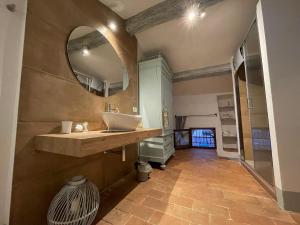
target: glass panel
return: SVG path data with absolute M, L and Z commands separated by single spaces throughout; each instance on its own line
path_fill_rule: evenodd
M 248 106 L 249 110 L 252 141 L 253 154 L 254 160 L 254 167 L 258 174 L 264 178 L 269 184 L 274 185 L 273 174 L 272 155 L 267 110 L 265 90 L 261 60 L 260 48 L 259 43 L 258 31 L 256 21 L 252 27 L 245 42 L 245 56 L 246 74 L 247 86 Z
M 241 153 L 245 162 L 254 169 L 254 161 L 252 143 L 252 132 L 250 124 L 250 119 L 249 117 L 250 115 L 247 102 L 247 86 L 245 76 L 245 67 L 243 66 L 238 70 L 237 75 L 238 75 L 237 79 L 237 83 L 238 97 L 239 95 L 238 101 L 240 109 L 240 122 L 239 120 L 240 127 L 239 125 L 240 133 L 240 141 Z

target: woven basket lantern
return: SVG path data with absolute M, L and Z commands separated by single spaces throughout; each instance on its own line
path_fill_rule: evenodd
M 95 218 L 99 207 L 100 201 L 99 191 L 95 185 L 82 176 L 78 176 L 72 178 L 59 192 L 54 198 L 51 203 L 48 212 L 47 220 L 49 225 L 90 225 Z

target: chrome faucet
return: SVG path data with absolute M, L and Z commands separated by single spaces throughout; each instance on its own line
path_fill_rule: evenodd
M 119 113 L 119 108 L 114 104 L 106 103 L 106 112 L 110 112 Z

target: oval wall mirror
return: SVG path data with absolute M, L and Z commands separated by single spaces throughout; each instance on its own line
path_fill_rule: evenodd
M 70 65 L 75 76 L 82 86 L 90 92 L 96 95 L 106 97 L 110 96 L 124 90 L 128 87 L 129 81 L 127 70 L 123 64 L 112 46 L 109 42 L 99 31 L 94 28 L 86 26 L 79 26 L 72 31 L 67 42 L 67 53 Z

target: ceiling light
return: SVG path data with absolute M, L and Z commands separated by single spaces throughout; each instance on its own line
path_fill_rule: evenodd
M 187 11 L 186 16 L 188 20 L 189 21 L 191 22 L 195 20 L 198 15 L 199 11 L 198 13 L 198 7 L 195 5 L 191 6 Z
M 190 13 L 189 11 L 188 18 L 190 21 L 191 21 L 195 19 L 196 15 L 197 14 L 193 11 L 191 11 Z
M 206 16 L 206 12 L 204 11 L 203 10 L 200 14 L 200 18 L 202 19 Z
M 108 26 L 112 31 L 116 31 L 117 29 L 117 24 L 114 22 L 110 22 L 108 25 Z
M 89 52 L 88 46 L 87 48 L 86 46 L 82 48 L 81 53 L 83 56 L 89 56 L 90 54 L 90 50 Z

